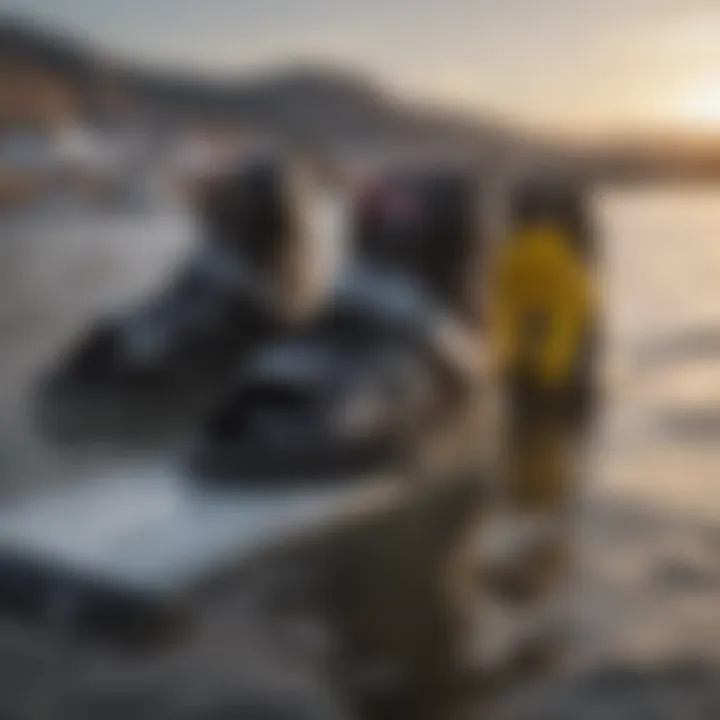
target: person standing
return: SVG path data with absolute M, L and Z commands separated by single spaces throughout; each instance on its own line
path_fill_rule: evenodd
M 556 585 L 569 569 L 571 540 L 569 530 L 580 473 L 579 451 L 590 428 L 595 407 L 594 370 L 597 353 L 597 306 L 594 275 L 595 266 L 594 239 L 584 188 L 572 181 L 537 177 L 520 186 L 511 199 L 509 236 L 499 249 L 491 285 L 491 340 L 499 371 L 503 400 L 508 506 L 515 517 L 544 530 L 525 570 L 515 577 L 515 591 L 536 599 Z

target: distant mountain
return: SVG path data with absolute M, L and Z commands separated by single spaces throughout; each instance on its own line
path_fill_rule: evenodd
M 357 75 L 320 67 L 301 67 L 236 81 L 216 81 L 186 73 L 164 71 L 106 59 L 95 49 L 85 43 L 52 33 L 32 23 L 8 20 L 0 22 L 0 56 L 9 56 L 42 68 L 72 88 L 80 99 L 80 113 L 87 117 L 113 119 L 119 107 L 140 117 L 169 119 L 175 121 L 241 123 L 313 142 L 416 142 L 426 146 L 448 147 L 463 152 L 495 151 L 518 146 L 519 136 L 495 124 L 483 124 L 473 119 L 398 99 Z
M 73 82 L 86 81 L 94 71 L 96 64 L 87 47 L 79 43 L 46 31 L 38 26 L 13 19 L 0 19 L 0 51 L 5 55 L 10 55 L 45 65 Z

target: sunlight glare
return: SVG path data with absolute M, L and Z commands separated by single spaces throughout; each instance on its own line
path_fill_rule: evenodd
M 695 87 L 690 90 L 681 101 L 680 106 L 683 118 L 693 125 L 705 127 L 720 128 L 720 78 Z

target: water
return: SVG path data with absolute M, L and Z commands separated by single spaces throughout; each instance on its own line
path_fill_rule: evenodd
M 686 353 L 664 363 L 662 355 L 644 359 L 643 348 L 677 338 L 680 352 L 683 348 L 683 339 L 697 329 L 720 336 L 720 188 L 690 188 L 603 194 L 599 203 L 604 238 L 603 281 L 606 340 L 606 401 L 603 467 L 596 484 L 608 493 L 632 495 L 650 507 L 661 507 L 668 511 L 685 512 L 707 521 L 720 519 L 720 496 L 709 483 L 720 459 L 711 434 L 704 443 L 702 437 L 662 431 L 663 415 L 699 414 L 720 405 L 720 351 L 709 346 L 705 352 L 688 343 Z

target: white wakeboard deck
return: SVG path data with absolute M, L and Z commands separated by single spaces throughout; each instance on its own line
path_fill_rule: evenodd
M 142 593 L 178 596 L 236 567 L 260 551 L 339 522 L 343 519 L 400 501 L 411 485 L 396 479 L 361 480 L 336 487 L 292 489 L 213 490 L 195 487 L 174 475 L 120 478 L 77 484 L 51 496 L 26 499 L 0 512 L 0 553 L 28 556 L 94 579 Z

